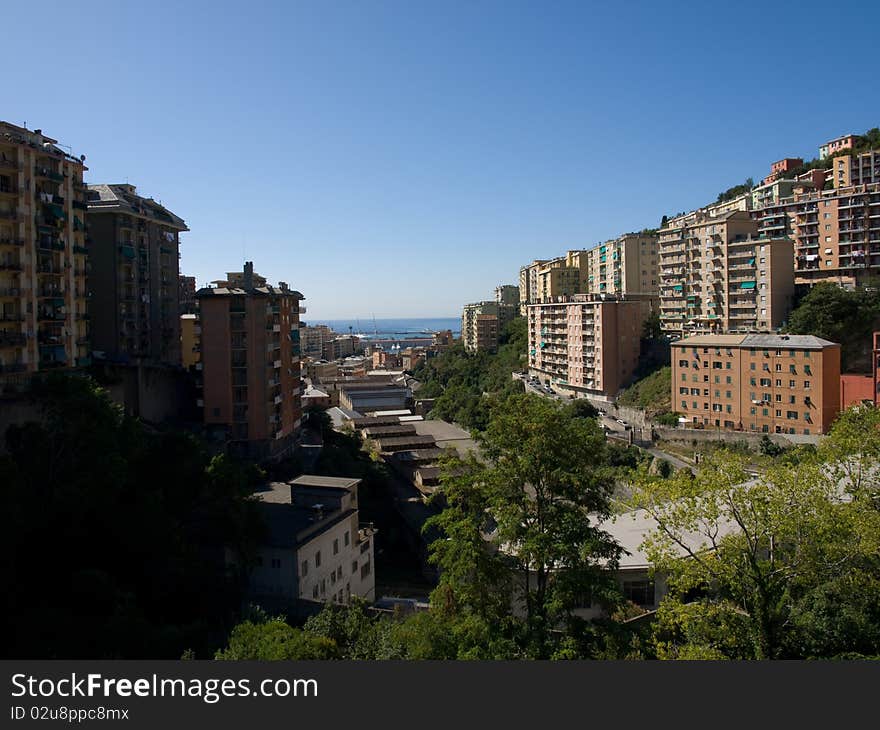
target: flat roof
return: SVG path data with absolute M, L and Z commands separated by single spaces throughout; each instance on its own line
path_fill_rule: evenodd
M 359 484 L 361 480 L 356 478 L 331 477 L 314 475 L 301 475 L 288 483 L 294 486 L 326 488 L 334 489 L 349 490 Z

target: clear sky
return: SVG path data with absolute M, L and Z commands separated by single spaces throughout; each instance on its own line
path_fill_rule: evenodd
M 130 182 L 184 218 L 192 231 L 182 236 L 181 272 L 195 275 L 200 285 L 250 261 L 272 281 L 284 280 L 305 294 L 309 321 L 327 317 L 457 316 L 463 303 L 490 297 L 495 284 L 517 282 L 519 265 L 659 223 L 662 214 L 693 209 L 746 178 L 765 176 L 772 161 L 787 156 L 814 157 L 819 144 L 835 136 L 880 125 L 878 82 L 879 2 L 741 2 L 732 4 L 656 2 L 343 2 L 120 2 L 111 3 L 40 2 L 39 11 L 4 14 L 5 93 L 0 118 L 39 129 L 87 157 L 87 182 Z

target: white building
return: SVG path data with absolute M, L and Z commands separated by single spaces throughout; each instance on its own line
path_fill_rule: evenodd
M 267 531 L 249 578 L 249 597 L 264 607 L 295 607 L 299 601 L 347 605 L 353 595 L 371 602 L 375 600 L 373 525 L 360 525 L 357 490 L 361 480 L 305 475 L 286 483 L 274 482 L 255 492 Z

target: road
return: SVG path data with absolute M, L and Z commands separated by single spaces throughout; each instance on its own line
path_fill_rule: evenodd
M 693 471 L 695 466 L 674 455 L 654 447 L 638 447 L 654 456 L 666 460 L 677 469 L 687 468 Z M 623 439 L 628 439 L 629 430 L 608 415 L 600 414 L 599 419 L 600 424 L 606 428 L 607 435 Z M 548 394 L 543 390 L 534 386 L 529 382 L 527 377 L 515 372 L 512 377 L 522 380 L 526 392 L 557 400 L 566 401 L 570 400 L 568 397 Z

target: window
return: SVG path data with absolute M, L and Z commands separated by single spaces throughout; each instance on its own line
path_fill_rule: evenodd
M 302 578 L 303 577 L 307 576 L 308 572 L 308 561 L 306 560 L 307 561 L 302 561 L 301 566 L 301 570 L 300 574 Z
M 789 420 L 797 420 L 798 418 L 798 413 L 795 411 L 787 411 L 786 414 L 786 418 Z
M 281 567 L 281 560 L 278 558 L 272 558 L 271 563 L 271 567 L 276 569 L 280 569 Z
M 318 584 L 316 583 L 313 588 L 312 594 L 313 598 L 313 599 L 317 599 L 319 591 Z
M 366 561 L 361 567 L 361 579 L 363 579 L 370 575 L 371 569 L 371 565 L 369 561 Z
M 339 542 L 338 538 L 333 540 L 333 555 L 337 555 L 339 551 Z
M 348 546 L 350 542 L 350 534 L 347 530 L 344 534 L 344 546 Z
M 720 384 L 720 376 L 716 375 L 714 378 L 714 380 L 715 384 Z
M 732 394 L 730 390 L 727 390 L 726 392 L 726 396 L 725 396 L 727 399 L 731 399 L 732 398 Z
M 321 554 L 319 550 L 315 555 L 315 568 L 319 568 L 321 564 Z
M 627 581 L 623 581 L 623 592 L 626 599 L 639 606 L 653 606 L 655 601 L 655 589 L 653 581 L 646 579 L 645 580 Z
M 726 376 L 726 384 L 732 384 L 732 377 L 730 376 Z
M 352 561 L 352 574 L 356 574 L 358 569 L 358 563 L 355 559 L 355 561 Z
M 804 383 L 804 389 L 810 389 L 810 382 L 809 380 L 805 380 Z
M 794 380 L 789 380 L 789 388 L 795 388 L 796 386 L 796 381 Z

